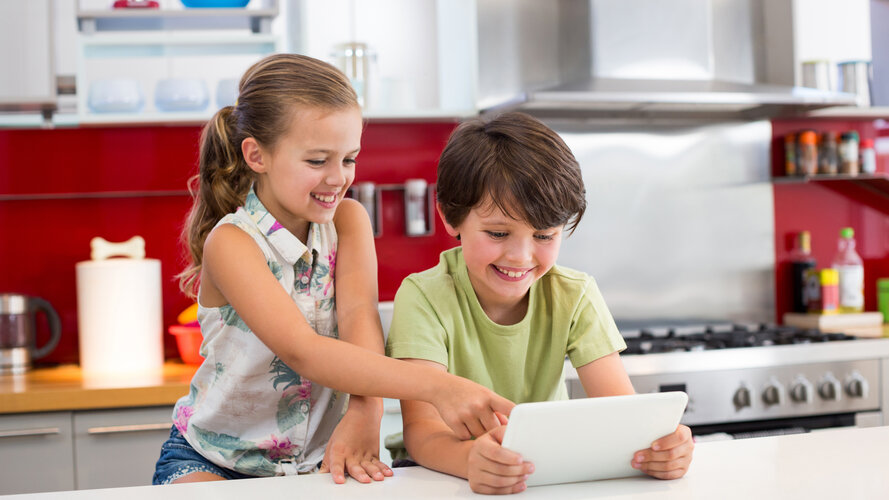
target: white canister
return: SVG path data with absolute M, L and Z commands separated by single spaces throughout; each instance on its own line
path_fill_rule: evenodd
M 163 369 L 163 346 L 161 267 L 159 259 L 144 259 L 144 239 L 137 236 L 121 244 L 110 243 L 99 237 L 92 239 L 92 260 L 76 263 L 77 301 L 80 363 L 84 376 L 119 375 L 130 375 Z M 124 256 L 124 258 L 108 258 L 113 256 Z

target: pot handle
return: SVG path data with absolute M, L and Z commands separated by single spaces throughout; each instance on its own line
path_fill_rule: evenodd
M 35 311 L 42 311 L 45 315 L 49 325 L 51 337 L 47 343 L 43 346 L 35 349 L 32 355 L 33 359 L 38 359 L 47 355 L 58 345 L 61 335 L 61 328 L 60 319 L 55 309 L 51 306 L 49 302 L 41 298 L 31 296 L 29 301 Z

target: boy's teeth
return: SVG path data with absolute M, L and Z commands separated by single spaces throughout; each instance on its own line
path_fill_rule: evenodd
M 527 272 L 528 271 L 517 272 L 511 271 L 494 266 L 502 273 L 505 274 L 510 277 L 513 278 L 524 276 Z

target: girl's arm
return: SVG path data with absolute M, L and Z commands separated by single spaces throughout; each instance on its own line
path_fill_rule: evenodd
M 433 407 L 426 402 L 402 400 L 403 435 L 405 446 L 412 459 L 423 466 L 452 475 L 468 479 L 472 490 L 477 493 L 496 494 L 516 493 L 525 490 L 524 477 L 533 471 L 533 465 L 522 461 L 521 456 L 500 446 L 506 427 L 499 427 L 474 440 L 462 440 L 446 425 Z M 433 367 L 441 371 L 446 371 L 444 366 L 427 360 L 411 359 L 411 363 Z
M 461 437 L 478 436 L 500 425 L 494 411 L 508 414 L 514 404 L 483 387 L 465 379 L 447 374 L 430 367 L 413 365 L 374 353 L 360 347 L 315 334 L 299 309 L 271 272 L 263 254 L 248 234 L 231 224 L 223 224 L 212 230 L 205 241 L 202 277 L 201 301 L 208 306 L 231 305 L 259 339 L 291 368 L 317 383 L 342 391 L 354 394 L 427 401 L 433 404 L 450 427 Z
M 674 432 L 653 442 L 650 448 L 635 452 L 632 462 L 634 467 L 658 479 L 673 479 L 681 477 L 686 473 L 691 462 L 694 445 L 690 428 L 680 424 Z M 592 397 L 634 394 L 634 390 L 617 352 L 615 352 L 582 366 L 577 369 L 578 375 L 588 397 Z
M 379 354 L 383 354 L 383 334 L 378 312 L 377 263 L 372 232 L 366 211 L 360 204 L 350 199 L 344 199 L 338 207 L 334 219 L 338 237 L 335 272 L 335 297 L 339 338 Z M 345 482 L 345 472 L 360 482 L 369 482 L 393 475 L 391 469 L 379 460 L 379 436 L 383 405 L 381 398 L 365 396 L 351 395 L 347 411 L 327 445 L 321 472 L 330 472 L 336 484 Z

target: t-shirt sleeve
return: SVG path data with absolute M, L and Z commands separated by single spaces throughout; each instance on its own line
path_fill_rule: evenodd
M 575 368 L 582 366 L 608 354 L 624 350 L 626 344 L 617 327 L 594 280 L 591 278 L 580 300 L 572 318 L 568 341 L 567 354 Z
M 404 280 L 395 296 L 392 320 L 387 339 L 386 352 L 388 356 L 395 358 L 416 358 L 432 361 L 448 367 L 447 333 L 429 299 L 410 278 Z

